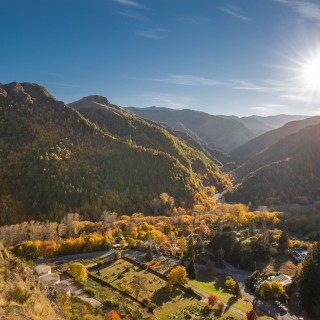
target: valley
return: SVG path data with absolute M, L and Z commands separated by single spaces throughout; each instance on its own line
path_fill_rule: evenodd
M 30 83 L 11 83 L 0 86 L 1 179 L 0 234 L 3 244 L 12 254 L 21 259 L 17 264 L 47 264 L 61 279 L 61 287 L 68 288 L 71 295 L 58 291 L 58 286 L 39 286 L 47 298 L 54 304 L 56 313 L 69 319 L 172 319 L 248 319 L 252 314 L 260 319 L 313 319 L 309 310 L 315 309 L 308 299 L 304 303 L 306 310 L 297 307 L 294 301 L 305 294 L 302 280 L 310 252 L 316 255 L 319 238 L 318 157 L 319 117 L 302 118 L 281 126 L 284 116 L 274 119 L 276 129 L 270 128 L 270 118 L 264 127 L 256 122 L 264 119 L 209 116 L 189 110 L 181 112 L 160 108 L 140 109 L 147 114 L 152 113 L 160 117 L 156 122 L 139 117 L 137 109 L 126 109 L 111 103 L 105 97 L 92 95 L 67 105 L 53 97 L 43 86 Z M 210 128 L 228 130 L 230 136 L 219 134 L 231 142 L 231 137 L 245 137 L 239 131 L 246 132 L 246 138 L 225 144 L 205 138 Z M 4 308 L 15 310 L 26 302 L 10 300 L 7 295 Z M 290 289 L 271 279 L 278 275 L 290 278 Z M 13 290 L 23 291 L 27 302 L 32 291 L 18 286 Z M 299 261 L 295 252 L 306 252 Z M 267 131 L 259 136 L 257 125 Z M 269 292 L 264 287 L 277 286 Z M 184 123 L 182 132 L 177 123 Z M 219 135 L 211 131 L 212 138 Z M 200 125 L 206 119 L 208 125 Z

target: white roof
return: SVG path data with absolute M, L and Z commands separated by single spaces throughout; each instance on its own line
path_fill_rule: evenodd
M 281 283 L 284 287 L 289 285 L 292 284 L 292 278 L 289 276 L 284 274 L 280 274 L 280 275 L 273 277 L 271 280 Z
M 34 269 L 37 274 L 40 275 L 47 274 L 51 272 L 51 268 L 50 266 L 41 264 L 42 265 L 37 265 Z
M 42 285 L 51 286 L 55 285 L 60 282 L 60 276 L 57 274 L 46 274 L 39 277 L 40 282 Z

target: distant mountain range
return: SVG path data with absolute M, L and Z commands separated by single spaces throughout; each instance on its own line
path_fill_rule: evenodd
M 120 213 L 130 213 L 140 211 L 148 213 L 150 200 L 165 192 L 176 198 L 177 205 L 184 203 L 189 206 L 200 197 L 204 185 L 209 184 L 222 188 L 229 183 L 228 178 L 213 161 L 202 152 L 188 145 L 160 125 L 144 120 L 109 102 L 106 98 L 98 96 L 87 97 L 68 106 L 52 96 L 41 86 L 30 83 L 14 83 L 0 85 L 0 225 L 12 223 L 26 219 L 59 219 L 67 212 L 77 211 L 87 218 L 96 219 L 103 210 L 115 210 Z
M 240 182 L 233 191 L 228 194 L 228 200 L 259 203 L 298 202 L 305 203 L 309 203 L 319 199 L 320 189 L 320 117 L 314 117 L 303 120 L 290 122 L 282 127 L 266 133 L 242 146 L 233 152 L 232 156 L 237 160 L 240 165 L 235 171 L 237 179 Z
M 200 143 L 212 149 L 218 149 L 230 152 L 247 142 L 260 135 L 270 130 L 277 128 L 290 121 L 300 119 L 305 119 L 306 116 L 281 115 L 268 117 L 253 116 L 249 117 L 242 117 L 218 115 L 212 115 L 202 112 L 187 109 L 183 110 L 177 110 L 166 108 L 154 107 L 142 108 L 130 107 L 127 109 L 140 117 L 164 124 L 177 131 L 182 131 L 187 133 Z

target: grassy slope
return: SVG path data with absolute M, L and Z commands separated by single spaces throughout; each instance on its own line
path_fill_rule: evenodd
M 30 267 L 20 260 L 10 255 L 0 244 L 0 293 L 0 319 L 24 319 L 27 317 L 36 320 L 40 320 L 44 319 L 49 320 L 61 319 L 52 308 L 49 300 L 43 295 L 38 286 L 38 283 Z M 23 303 L 16 302 L 12 295 L 12 291 L 19 288 L 30 297 Z

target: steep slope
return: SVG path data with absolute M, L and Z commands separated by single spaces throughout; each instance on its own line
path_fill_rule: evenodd
M 295 133 L 308 126 L 320 123 L 320 116 L 308 118 L 304 120 L 293 121 L 288 123 L 282 127 L 268 132 L 248 142 L 236 149 L 232 151 L 231 156 L 237 163 L 241 164 L 245 162 L 279 141 L 284 138 L 294 133 Z
M 138 145 L 125 138 L 124 133 L 127 129 L 126 116 L 122 122 L 118 119 L 114 126 L 108 130 L 93 123 L 72 108 L 56 100 L 41 86 L 28 83 L 11 83 L 0 87 L 0 224 L 7 224 L 31 218 L 44 219 L 60 219 L 65 212 L 77 211 L 94 219 L 105 209 L 128 213 L 138 211 L 148 212 L 149 201 L 165 191 L 177 199 L 177 204 L 184 202 L 191 205 L 201 191 L 201 183 L 214 183 L 222 186 L 226 181 L 225 177 L 213 163 L 201 153 L 184 146 L 176 137 L 171 143 L 177 145 L 176 154 L 165 152 L 166 147 L 161 145 L 168 141 L 149 138 L 148 143 L 154 144 L 153 148 Z M 112 108 L 113 114 L 121 109 Z
M 168 130 L 162 126 L 150 121 L 141 118 L 129 112 L 125 109 L 110 103 L 106 98 L 99 96 L 90 96 L 69 104 L 69 105 L 80 112 L 81 114 L 107 132 L 116 136 L 132 144 L 146 148 L 164 152 L 178 159 L 183 165 L 187 167 L 191 166 L 194 172 L 200 174 L 204 174 L 209 168 L 218 174 L 218 168 L 212 165 L 211 161 L 204 154 L 203 150 L 199 150 L 198 146 L 187 145 L 183 139 L 179 139 L 172 130 Z
M 211 148 L 221 148 L 229 152 L 239 146 L 255 137 L 255 134 L 252 132 L 241 123 L 233 119 L 226 119 L 222 117 L 210 115 L 206 113 L 187 109 L 183 110 L 177 110 L 162 108 L 150 107 L 152 108 L 140 108 L 130 107 L 129 110 L 133 113 L 143 118 L 151 120 L 159 123 L 163 123 L 169 126 L 175 130 L 186 132 L 201 143 L 207 145 Z
M 319 198 L 320 190 L 320 123 L 303 129 L 282 139 L 267 149 L 246 162 L 244 165 L 237 170 L 240 175 L 245 177 L 241 183 L 231 192 L 227 195 L 227 199 L 237 201 L 252 202 L 256 204 L 265 203 L 269 204 L 276 202 L 295 202 L 295 201 L 307 203 L 314 201 Z
M 55 311 L 52 307 L 49 300 L 43 294 L 40 290 L 38 283 L 31 270 L 24 262 L 14 257 L 4 249 L 0 242 L 0 318 L 4 320 L 14 319 L 19 320 L 32 319 L 39 320 L 43 319 L 52 320 L 62 319 Z

